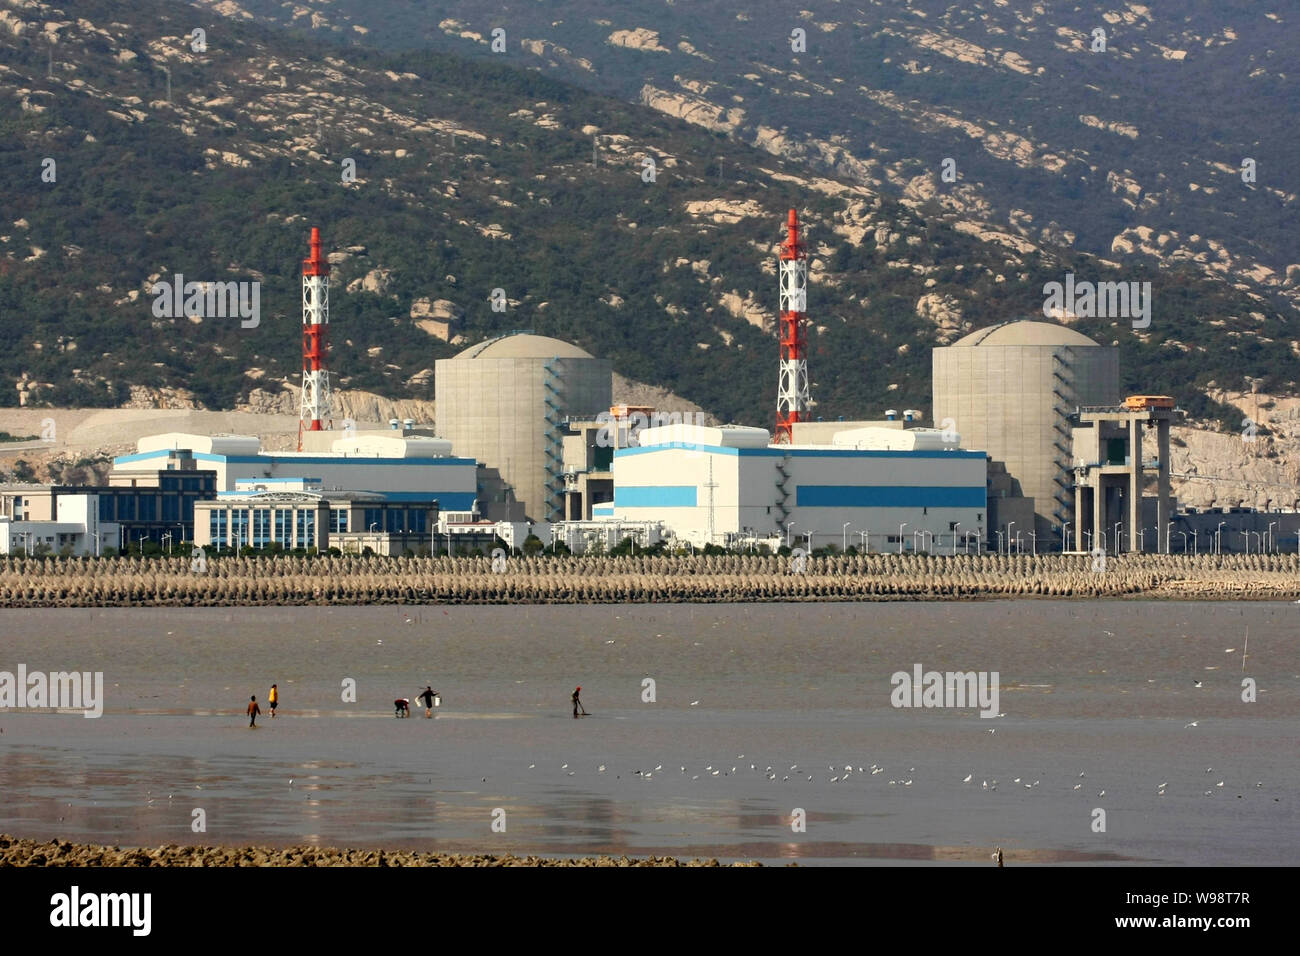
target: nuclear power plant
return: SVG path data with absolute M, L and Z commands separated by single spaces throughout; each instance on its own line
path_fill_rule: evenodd
M 256 437 L 168 433 L 140 438 L 135 454 L 119 456 L 105 485 L 0 487 L 0 550 L 51 544 L 97 553 L 107 544 L 186 541 L 219 548 L 333 548 L 390 554 L 464 551 L 537 539 L 544 545 L 578 551 L 665 542 L 674 548 L 840 549 L 903 554 L 1017 553 L 1044 550 L 1170 552 L 1175 535 L 1194 549 L 1235 550 L 1240 538 L 1276 550 L 1280 537 L 1300 533 L 1300 516 L 1278 517 L 1264 528 L 1254 515 L 1182 514 L 1170 492 L 1170 427 L 1181 415 L 1172 396 L 1121 395 L 1118 350 L 1049 321 L 1009 321 L 979 330 L 933 352 L 932 415 L 911 407 L 862 421 L 813 421 L 807 336 L 810 303 L 807 254 L 796 210 L 790 209 L 776 250 L 776 406 L 770 429 L 751 424 L 707 426 L 690 412 L 613 404 L 613 364 L 571 343 L 523 329 L 493 337 L 435 363 L 436 422 L 337 427 L 329 364 L 329 266 L 320 229 L 312 227 L 302 270 L 302 384 L 297 452 L 265 450 Z M 1154 430 L 1156 457 L 1143 455 L 1142 435 Z

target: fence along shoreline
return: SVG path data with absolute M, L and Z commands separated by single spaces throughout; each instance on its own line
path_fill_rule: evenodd
M 1041 598 L 1099 598 L 1300 600 L 1300 556 L 1293 554 L 1233 555 L 1129 555 L 1107 558 L 1105 572 L 1094 571 L 1089 555 L 942 556 L 872 554 L 808 557 L 802 573 L 794 572 L 789 557 L 748 555 L 510 557 L 499 571 L 488 557 L 269 556 L 209 558 L 204 572 L 195 571 L 188 557 L 0 558 L 0 608 L 351 605 L 382 604 L 560 604 L 891 601 L 899 600 Z

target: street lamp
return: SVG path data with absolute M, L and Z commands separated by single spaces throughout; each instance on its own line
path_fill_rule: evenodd
M 1273 534 L 1272 530 L 1279 522 L 1269 522 L 1268 527 L 1267 535 L 1269 546 L 1269 551 L 1276 553 L 1276 540 Z
M 1249 555 L 1250 534 L 1249 530 L 1240 532 L 1245 539 L 1245 553 Z
M 1122 522 L 1116 522 L 1114 527 L 1115 529 L 1115 553 L 1117 556 L 1121 553 L 1122 541 L 1120 530 L 1122 526 Z
M 1007 546 L 1007 553 L 1009 556 L 1010 552 L 1012 531 L 1016 522 L 1012 521 L 1006 526 Z
M 1091 552 L 1092 548 L 1092 532 L 1087 530 L 1079 532 L 1086 540 L 1085 544 L 1088 551 Z
M 1015 545 L 1017 556 L 1022 552 L 1021 538 L 1022 532 L 1017 532 L 1015 535 Z
M 960 527 L 961 522 L 955 522 L 953 530 L 954 533 L 953 554 L 955 556 L 959 538 L 958 532 Z
M 1144 552 L 1144 528 L 1139 527 L 1137 531 L 1138 543 L 1138 552 Z
M 842 551 L 847 551 L 847 530 L 851 524 L 851 522 L 844 522 L 842 528 Z
M 786 545 L 789 549 L 791 542 L 791 528 L 795 522 L 791 521 L 786 524 L 787 534 L 787 538 Z
M 869 529 L 865 531 L 854 532 L 859 535 L 863 542 L 864 553 L 870 554 L 869 545 L 870 530 Z
M 1186 554 L 1188 549 L 1187 547 L 1188 541 L 1188 533 L 1179 531 L 1177 534 L 1180 534 L 1183 540 L 1183 553 Z
M 1031 538 L 1031 554 L 1036 557 L 1036 531 L 1030 531 L 1029 535 Z
M 811 555 L 812 551 L 811 539 L 812 535 L 816 533 L 815 530 L 807 532 L 804 536 L 806 537 L 808 554 Z
M 899 535 L 898 539 L 899 545 L 899 554 L 903 555 L 903 530 L 906 526 L 906 523 L 901 523 L 899 527 Z
M 998 537 L 998 553 L 1001 554 L 1003 553 L 1003 539 L 1004 533 L 999 530 L 995 530 L 995 533 Z
M 167 546 L 167 554 L 172 554 L 172 541 L 173 535 L 169 530 L 161 535 L 161 540 L 165 541 Z
M 1192 532 L 1193 546 L 1193 556 L 1198 556 L 1199 552 L 1199 546 L 1198 537 L 1199 533 L 1195 528 Z
M 1216 529 L 1215 536 L 1215 554 L 1222 554 L 1221 535 L 1221 530 L 1226 525 L 1227 521 L 1220 521 Z
M 1069 551 L 1069 529 L 1071 522 L 1066 521 L 1063 522 L 1062 535 L 1062 549 L 1063 553 Z

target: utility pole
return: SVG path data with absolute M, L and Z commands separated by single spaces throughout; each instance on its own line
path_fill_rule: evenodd
M 708 482 L 704 485 L 708 490 L 709 495 L 708 500 L 708 543 L 713 545 L 715 528 L 714 521 L 714 490 L 718 485 L 713 479 L 712 455 L 710 455 L 708 465 Z

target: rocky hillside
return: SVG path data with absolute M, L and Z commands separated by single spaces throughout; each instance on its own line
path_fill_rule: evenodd
M 415 43 L 532 66 L 592 89 L 614 93 L 718 133 L 885 193 L 968 230 L 1003 232 L 1024 243 L 1072 246 L 1125 264 L 1190 262 L 1204 273 L 1300 307 L 1300 238 L 1293 228 L 1300 174 L 1291 159 L 1300 145 L 1294 84 L 1300 48 L 1285 41 L 1300 25 L 1289 6 L 1242 0 L 1186 5 L 1123 3 L 1094 10 L 1022 0 L 959 3 L 943 0 L 810 0 L 795 7 L 772 0 L 732 4 L 668 3 L 614 9 L 595 0 L 561 0 L 543 5 L 452 0 L 438 5 L 438 15 L 400 0 L 324 0 L 294 5 L 272 0 L 198 0 L 215 13 L 277 21 L 350 43 L 404 49 Z M 951 159 L 953 176 L 944 178 L 943 162 Z

